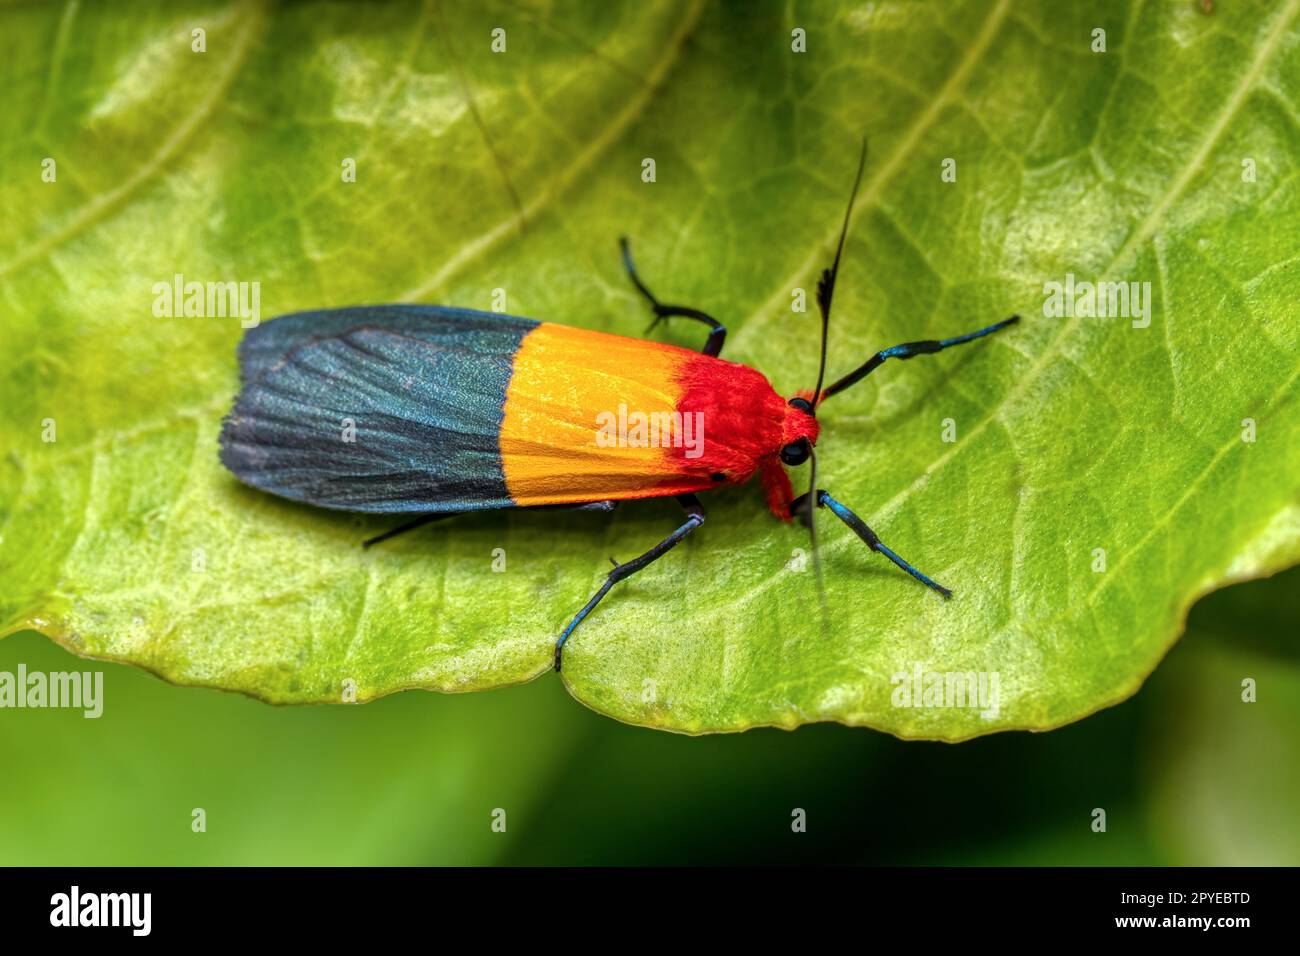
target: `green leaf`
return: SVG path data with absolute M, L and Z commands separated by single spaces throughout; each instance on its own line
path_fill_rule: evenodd
M 886 366 L 821 409 L 820 480 L 897 551 L 956 592 L 945 604 L 820 513 L 825 617 L 810 572 L 796 570 L 807 532 L 773 520 L 753 487 L 710 495 L 708 524 L 662 561 L 618 587 L 573 637 L 562 678 L 580 701 L 622 720 L 689 733 L 832 720 L 947 741 L 1003 729 L 1056 727 L 1130 696 L 1176 638 L 1192 601 L 1224 583 L 1269 574 L 1300 560 L 1300 427 L 1297 423 L 1300 261 L 1300 3 L 1168 4 L 716 5 L 688 0 L 658 4 L 433 4 L 417 7 L 139 5 L 130 18 L 81 5 L 4 8 L 0 42 L 9 106 L 0 117 L 0 323 L 6 342 L 0 414 L 0 631 L 33 626 L 79 654 L 134 663 L 177 683 L 233 689 L 275 702 L 337 701 L 347 680 L 364 700 L 408 687 L 474 691 L 545 673 L 556 634 L 603 579 L 606 557 L 640 554 L 681 520 L 670 502 L 631 504 L 610 516 L 507 513 L 452 520 L 363 553 L 358 541 L 393 524 L 301 507 L 242 488 L 216 460 L 218 424 L 236 389 L 237 319 L 153 316 L 155 282 L 260 281 L 262 315 L 364 302 L 423 301 L 487 308 L 500 288 L 512 313 L 639 336 L 648 318 L 617 264 L 616 236 L 633 236 L 643 277 L 662 297 L 717 313 L 731 329 L 725 356 L 763 369 L 783 395 L 813 385 L 817 319 L 790 306 L 829 261 L 863 131 L 872 150 L 838 285 L 829 374 L 843 374 L 883 345 L 965 332 L 1019 311 L 1021 326 L 963 349 Z M 1045 283 L 1076 280 L 1151 283 L 1150 320 L 1044 315 Z M 897 673 L 997 673 L 998 708 L 894 706 Z M 698 328 L 653 334 L 696 345 Z M 495 27 L 507 30 L 507 52 L 490 51 Z M 791 51 L 793 29 L 806 30 L 807 53 Z M 645 157 L 656 159 L 656 182 L 640 179 Z

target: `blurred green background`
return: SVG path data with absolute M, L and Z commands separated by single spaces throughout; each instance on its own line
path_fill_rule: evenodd
M 0 863 L 38 865 L 181 864 L 628 864 L 790 862 L 950 864 L 1300 864 L 1300 651 L 1295 643 L 1300 568 L 1275 577 L 1218 591 L 1194 607 L 1185 636 L 1132 700 L 1046 734 L 1004 733 L 958 745 L 906 742 L 865 730 L 826 725 L 695 739 L 631 727 L 597 716 L 569 698 L 553 674 L 521 687 L 460 697 L 410 691 L 359 707 L 278 708 L 221 692 L 173 687 L 133 668 L 78 660 L 33 632 L 0 640 L 0 671 L 104 669 L 105 706 L 98 721 L 64 710 L 0 710 Z M 1257 681 L 1258 702 L 1242 703 L 1241 681 Z M 807 832 L 790 830 L 794 807 L 807 811 Z M 191 832 L 191 811 L 206 810 L 207 831 Z M 1106 833 L 1090 829 L 1096 806 L 1107 810 Z M 492 832 L 492 813 L 505 809 L 506 832 Z

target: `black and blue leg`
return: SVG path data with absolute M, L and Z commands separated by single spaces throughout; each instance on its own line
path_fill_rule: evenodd
M 560 671 L 562 666 L 562 652 L 564 645 L 573 632 L 616 583 L 644 568 L 665 554 L 704 522 L 705 514 L 702 505 L 694 494 L 676 495 L 678 501 L 687 513 L 687 520 L 658 544 L 637 558 L 622 564 L 611 558 L 614 567 L 596 593 L 577 613 L 557 640 L 554 651 L 554 666 L 556 671 Z
M 818 490 L 817 495 L 817 503 L 819 507 L 825 507 L 850 528 L 873 550 L 883 555 L 900 568 L 925 585 L 938 592 L 945 598 L 950 598 L 952 593 L 949 589 L 939 584 L 884 545 L 872 529 L 857 515 L 850 509 L 833 498 L 825 490 Z
M 717 357 L 721 352 L 726 336 L 726 329 L 719 321 L 699 310 L 683 306 L 662 304 L 649 290 L 638 276 L 631 257 L 628 241 L 625 236 L 619 239 L 624 266 L 632 282 L 650 304 L 655 317 L 647 331 L 654 328 L 663 319 L 674 317 L 686 317 L 708 324 L 711 330 L 702 351 L 706 355 Z
M 823 399 L 844 390 L 862 379 L 890 358 L 909 359 L 918 355 L 934 353 L 990 335 L 1019 321 L 1019 316 L 1014 315 L 1007 319 L 970 333 L 940 340 L 925 340 L 901 344 L 881 350 L 874 355 L 863 365 L 853 372 L 823 390 L 821 397 Z

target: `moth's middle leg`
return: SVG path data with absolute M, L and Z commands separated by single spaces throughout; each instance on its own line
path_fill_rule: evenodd
M 655 546 L 635 559 L 621 564 L 615 561 L 613 569 L 599 589 L 566 627 L 556 643 L 554 654 L 554 666 L 556 671 L 561 671 L 563 646 L 575 629 L 617 582 L 644 568 L 665 554 L 705 521 L 705 512 L 699 500 L 693 493 L 675 496 L 688 515 L 686 522 Z

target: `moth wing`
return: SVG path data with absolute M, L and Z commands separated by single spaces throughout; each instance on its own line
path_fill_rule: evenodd
M 433 344 L 462 349 L 471 348 L 490 354 L 513 350 L 524 335 L 538 324 L 533 320 L 473 310 L 423 305 L 399 304 L 307 311 L 283 315 L 254 327 L 245 333 L 239 345 L 241 383 L 251 382 L 294 349 L 318 340 L 338 336 L 362 327 L 386 330 Z
M 396 309 L 345 310 L 273 320 L 246 338 L 241 357 L 245 382 L 221 433 L 221 460 L 245 484 L 283 497 L 334 509 L 374 512 L 448 512 L 513 506 L 502 472 L 498 440 L 514 349 L 534 323 L 489 315 L 468 325 L 458 316 L 447 321 L 446 311 Z

